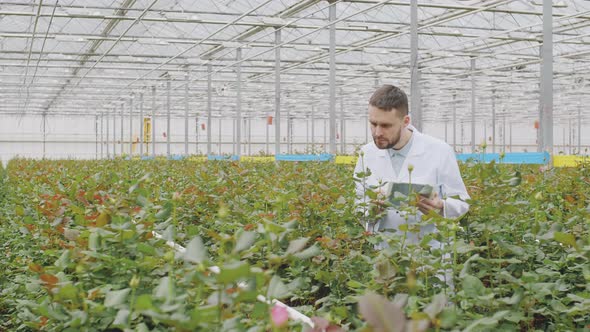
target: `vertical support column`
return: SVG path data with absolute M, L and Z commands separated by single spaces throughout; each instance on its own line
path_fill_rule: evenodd
M 572 137 L 573 133 L 572 129 L 572 122 L 571 118 L 568 119 L 569 123 L 569 133 L 568 137 L 569 143 L 568 141 L 569 149 L 569 154 L 572 154 Z
M 207 129 L 207 155 L 212 155 L 212 148 L 211 144 L 212 138 L 211 124 L 212 120 L 212 106 L 211 108 L 212 100 L 212 67 L 211 63 L 207 63 L 207 75 L 208 73 L 207 80 L 207 126 L 206 131 Z
M 113 158 L 115 158 L 116 154 L 116 107 L 113 107 L 112 112 L 112 116 L 113 134 L 112 148 L 113 152 Z
M 247 125 L 248 141 L 248 155 L 252 155 L 251 150 L 252 143 L 251 140 L 251 117 L 247 118 L 247 122 L 248 126 Z
M 48 113 L 44 112 L 42 114 L 42 133 L 43 139 L 42 158 L 45 159 L 46 157 L 46 130 L 47 114 Z
M 309 139 L 310 135 L 309 131 L 310 127 L 310 118 L 306 116 L 304 119 L 306 127 L 306 132 L 305 145 L 305 149 L 309 154 L 310 148 L 310 143 Z
M 99 122 L 98 118 L 99 118 L 98 114 L 95 114 L 95 159 L 99 159 L 98 158 L 99 151 L 98 153 L 99 147 L 99 131 L 98 126 L 99 128 Z
M 105 140 L 106 146 L 106 155 L 107 159 L 110 159 L 110 142 L 109 138 L 110 132 L 109 134 L 110 129 L 109 122 L 109 113 L 110 112 L 106 111 L 106 142 Z
M 104 157 L 104 116 L 104 112 L 101 112 L 100 119 L 100 156 L 102 160 Z
M 484 122 L 483 127 L 484 139 L 484 143 L 487 143 L 487 120 L 482 121 Z
M 332 23 L 329 28 L 329 104 L 330 138 L 329 153 L 334 155 L 337 153 L 336 140 L 336 89 L 335 85 L 336 71 L 335 53 L 336 33 L 334 20 L 336 20 L 336 2 L 331 2 L 329 9 L 329 21 Z
M 241 57 L 242 49 L 237 47 L 236 54 L 236 60 L 237 64 L 236 73 L 237 80 L 236 85 L 236 110 L 237 114 L 236 121 L 236 136 L 235 147 L 236 145 L 235 153 L 239 158 L 241 155 L 241 129 L 242 125 L 241 120 L 242 120 L 241 113 L 241 83 L 242 85 L 241 78 Z
M 566 153 L 567 144 L 566 137 L 566 132 L 565 123 L 562 129 L 562 131 L 563 135 L 562 140 L 563 149 L 560 151 L 563 151 L 563 153 Z M 559 147 L 558 150 L 559 152 Z
M 311 111 L 311 152 L 312 150 L 315 154 L 315 146 L 314 148 L 315 142 L 315 106 L 313 105 L 312 104 Z
M 189 102 L 188 98 L 189 86 L 189 77 L 188 68 L 186 68 L 187 72 L 185 74 L 185 89 L 184 93 L 185 105 L 185 137 L 184 148 L 185 156 L 188 156 L 189 152 L 188 146 L 189 134 L 189 119 L 188 115 L 189 111 Z M 198 127 L 197 129 L 197 134 L 198 132 Z
M 124 153 L 124 101 L 121 102 L 120 115 L 120 143 L 121 155 L 125 154 Z
M 411 99 L 410 106 L 412 117 L 412 124 L 417 130 L 421 132 L 423 128 L 423 118 L 421 104 L 421 99 L 419 83 L 418 51 L 418 7 L 417 0 L 411 0 L 410 5 L 410 18 L 411 16 L 410 29 L 411 67 Z
M 151 137 L 152 143 L 152 157 L 155 158 L 156 154 L 156 101 L 155 103 L 156 95 L 156 87 L 152 85 L 152 122 L 151 120 L 152 133 Z
M 581 115 L 581 104 L 578 104 L 578 111 L 577 115 L 578 119 L 577 123 L 578 127 L 577 133 L 578 131 L 578 135 L 577 140 L 578 138 L 577 147 L 577 154 L 582 154 L 581 149 L 581 132 L 582 134 L 581 128 L 581 124 L 582 120 Z
M 129 153 L 130 159 L 133 155 L 133 113 L 132 115 L 133 111 L 134 103 L 133 105 L 134 99 L 134 94 L 132 94 L 129 100 L 130 103 L 129 108 L 129 130 L 130 128 L 129 135 Z
M 456 110 L 457 106 L 456 101 L 456 93 L 457 92 L 453 93 L 453 115 L 452 113 L 453 119 L 453 147 L 456 153 L 457 151 L 457 128 Z
M 238 47 L 236 50 L 236 60 L 237 64 L 236 71 L 236 130 L 236 148 L 235 153 L 239 158 L 242 153 L 241 145 L 242 137 L 242 49 Z
M 343 156 L 345 153 L 345 128 L 344 107 L 344 97 L 342 88 L 340 88 L 340 135 L 341 145 L 340 152 Z
M 267 116 L 266 120 L 265 118 L 266 123 L 265 127 L 266 131 L 266 140 L 265 149 L 267 156 L 269 153 L 269 128 L 270 126 L 268 116 Z
M 199 120 L 198 115 L 195 119 L 195 140 L 196 138 L 195 154 L 198 155 L 199 153 Z
M 471 63 L 471 147 L 472 153 L 475 153 L 476 148 L 475 139 L 476 110 L 476 94 L 475 96 L 476 87 L 475 76 L 476 62 L 475 58 L 472 57 L 470 61 Z
M 144 139 L 145 141 L 144 132 L 144 128 L 145 128 L 144 123 L 144 119 L 143 98 L 143 92 L 140 92 L 139 97 L 140 114 L 139 119 L 139 129 L 140 137 L 139 148 L 140 158 L 144 156 Z
M 324 136 L 323 140 L 324 146 L 324 152 L 327 153 L 328 151 L 327 147 L 326 149 L 328 143 L 327 138 L 328 130 L 327 125 L 328 119 L 324 118 L 323 120 L 324 130 L 323 129 Z
M 232 155 L 236 155 L 236 123 L 237 119 L 233 117 L 232 122 Z
M 540 97 L 542 106 L 540 111 L 542 115 L 540 125 L 542 132 L 542 136 L 540 150 L 553 153 L 553 63 L 553 37 L 552 14 L 552 0 L 543 0 L 543 41 L 542 48 L 541 71 L 541 92 Z
M 222 153 L 222 130 L 221 132 L 222 125 L 222 121 L 221 116 L 218 120 L 218 135 L 219 139 L 218 148 L 218 154 L 221 155 Z M 233 123 L 232 125 L 232 132 L 233 130 Z
M 502 112 L 502 152 L 506 153 L 506 112 Z
M 274 121 L 275 129 L 275 157 L 280 154 L 280 127 L 281 125 L 280 98 L 280 47 L 278 46 L 281 42 L 281 30 L 280 31 L 277 26 L 275 29 L 275 46 L 276 44 L 275 53 L 275 117 Z
M 512 149 L 512 122 L 510 122 L 509 125 L 509 152 L 510 152 L 514 151 Z
M 445 120 L 444 125 L 445 125 L 444 132 L 444 136 L 445 142 L 448 142 L 448 120 L 445 116 Z
M 171 79 L 169 75 L 167 75 L 167 83 L 166 81 L 167 89 L 167 100 L 166 104 L 167 110 L 167 127 L 166 132 L 167 158 L 170 158 L 171 154 L 170 144 L 171 142 L 171 131 L 170 133 L 171 125 Z
M 496 153 L 496 110 L 495 106 L 496 94 L 496 90 L 492 88 L 492 153 Z

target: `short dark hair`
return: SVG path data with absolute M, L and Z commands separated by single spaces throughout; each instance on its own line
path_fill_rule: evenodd
M 392 109 L 396 109 L 401 117 L 408 115 L 408 101 L 407 96 L 404 91 L 399 88 L 395 86 L 386 84 L 377 89 L 373 94 L 369 100 L 369 104 L 382 110 L 387 111 L 391 111 Z

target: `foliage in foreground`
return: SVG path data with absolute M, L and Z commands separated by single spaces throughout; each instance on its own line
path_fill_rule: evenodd
M 269 305 L 256 299 L 258 295 L 279 299 L 306 314 L 349 330 L 381 326 L 371 307 L 403 307 L 407 329 L 562 331 L 583 329 L 590 324 L 590 271 L 589 198 L 590 168 L 552 169 L 539 174 L 538 167 L 489 164 L 463 165 L 463 174 L 472 198 L 470 213 L 459 222 L 434 216 L 426 222 L 436 223 L 441 232 L 417 245 L 408 245 L 402 236 L 365 234 L 354 207 L 352 167 L 323 163 L 254 164 L 225 162 L 155 161 L 45 161 L 13 160 L 8 164 L 0 192 L 0 243 L 5 254 L 0 263 L 4 276 L 0 282 L 0 330 L 96 331 L 107 330 L 159 331 L 164 330 L 289 330 L 298 324 L 290 320 L 285 327 L 274 324 Z M 168 239 L 188 248 L 182 255 L 166 245 Z M 427 250 L 431 238 L 446 244 L 441 250 Z M 387 240 L 389 248 L 376 252 L 373 245 Z M 163 235 L 162 239 L 154 237 L 153 231 Z

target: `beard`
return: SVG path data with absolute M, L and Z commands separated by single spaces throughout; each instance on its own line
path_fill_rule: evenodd
M 388 139 L 384 137 L 380 137 L 380 138 L 373 135 L 373 139 L 376 146 L 380 149 L 390 149 L 394 148 L 394 146 L 398 144 L 401 138 L 401 135 L 403 128 L 400 128 L 400 131 L 393 138 L 389 139 Z

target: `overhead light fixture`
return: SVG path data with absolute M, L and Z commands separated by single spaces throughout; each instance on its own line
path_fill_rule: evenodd
M 321 48 L 317 47 L 319 46 L 311 45 L 301 44 L 300 46 L 299 44 L 293 46 L 294 49 L 304 51 L 321 51 Z
M 88 40 L 85 38 L 80 36 L 70 35 L 58 35 L 54 36 L 54 39 L 59 41 L 76 42 L 85 42 Z
M 287 22 L 283 19 L 279 17 L 263 17 L 261 20 L 264 24 L 272 26 L 282 26 L 286 25 Z
M 382 48 L 374 47 L 365 47 L 362 49 L 365 53 L 378 54 L 387 54 L 389 53 L 386 49 Z

